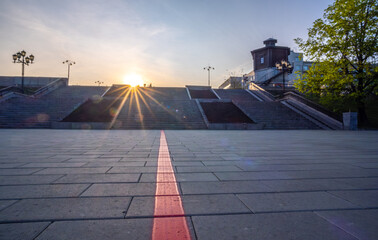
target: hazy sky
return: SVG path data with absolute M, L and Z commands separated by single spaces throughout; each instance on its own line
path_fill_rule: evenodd
M 67 66 L 61 63 L 67 59 L 77 61 L 71 70 L 71 84 L 94 85 L 94 81 L 103 81 L 107 85 L 121 83 L 126 74 L 140 74 L 146 83 L 159 86 L 207 85 L 207 71 L 202 69 L 209 65 L 215 67 L 211 78 L 213 87 L 217 87 L 231 74 L 240 75 L 248 72 L 252 69 L 251 50 L 262 47 L 265 39 L 272 37 L 278 39 L 278 45 L 287 46 L 294 50 L 299 50 L 292 39 L 299 37 L 306 38 L 308 29 L 315 19 L 322 17 L 324 9 L 334 1 L 330 0 L 206 0 L 58 0 L 0 0 L 0 76 L 19 76 L 21 72 L 21 64 L 12 64 L 12 54 L 24 49 L 29 54 L 35 55 L 35 63 L 26 68 L 26 76 L 66 77 L 67 73 Z

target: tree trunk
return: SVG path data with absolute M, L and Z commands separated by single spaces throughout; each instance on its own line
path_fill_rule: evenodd
M 361 127 L 366 127 L 368 124 L 368 120 L 365 108 L 365 104 L 363 100 L 360 98 L 357 99 L 358 117 L 358 126 Z

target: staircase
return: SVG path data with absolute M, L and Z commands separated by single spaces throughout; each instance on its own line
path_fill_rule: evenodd
M 251 94 L 246 91 L 247 90 L 239 89 L 214 89 L 214 90 L 221 99 L 229 99 L 235 102 L 248 101 L 253 101 L 251 102 L 258 101 L 258 99 Z
M 238 102 L 237 105 L 249 115 L 256 123 L 260 123 L 264 124 L 264 129 L 321 129 L 319 127 L 309 120 L 296 112 L 285 106 L 279 102 L 260 102 L 256 101 L 252 102 Z
M 185 88 L 139 88 L 134 93 L 129 95 L 121 109 L 113 128 L 122 129 L 207 129 L 206 125 L 203 120 L 202 116 L 195 101 L 189 99 L 187 92 Z
M 50 128 L 51 122 L 60 120 L 71 112 L 84 101 L 89 98 L 96 95 L 100 95 L 105 91 L 105 87 L 70 86 L 63 86 L 45 95 L 38 97 L 21 96 L 16 98 L 12 98 L 4 102 L 0 106 L 0 128 Z

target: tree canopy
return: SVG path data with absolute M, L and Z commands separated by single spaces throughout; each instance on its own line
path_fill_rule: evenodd
M 378 43 L 377 39 L 378 31 L 378 2 L 375 0 L 335 0 L 335 2 L 326 9 L 322 19 L 315 20 L 312 27 L 308 29 L 308 39 L 304 40 L 300 38 L 294 40 L 304 52 L 309 59 L 315 62 L 308 72 L 304 73 L 295 83 L 298 90 L 304 93 L 315 95 L 325 100 L 333 100 L 345 98 L 351 99 L 357 103 L 360 121 L 366 121 L 366 115 L 364 109 L 366 100 L 370 95 L 378 93 L 378 74 L 377 57 Z

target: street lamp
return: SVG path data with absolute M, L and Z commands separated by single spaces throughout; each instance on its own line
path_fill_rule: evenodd
M 288 73 L 292 73 L 293 69 L 293 67 L 290 63 L 285 61 L 286 60 L 282 60 L 281 63 L 276 63 L 276 67 L 281 73 L 282 71 L 283 77 L 283 92 L 285 92 L 285 75 L 286 71 Z
M 29 64 L 32 64 L 34 60 L 34 55 L 32 55 L 26 56 L 26 53 L 23 49 L 22 51 L 15 54 L 13 54 L 13 63 L 21 63 L 22 65 L 22 83 L 21 90 L 22 88 L 22 93 L 24 93 L 24 67 L 25 65 L 29 66 Z
M 206 66 L 208 67 L 204 67 L 203 69 L 208 71 L 208 86 L 210 86 L 210 72 L 211 70 L 215 70 L 215 68 L 210 66 Z
M 98 86 L 99 86 L 105 82 L 100 81 L 96 81 L 94 82 L 98 84 Z
M 67 85 L 68 85 L 70 74 L 70 66 L 74 65 L 72 64 L 77 64 L 75 62 L 70 60 L 67 60 L 63 62 L 63 64 L 67 64 L 68 66 L 68 78 Z

